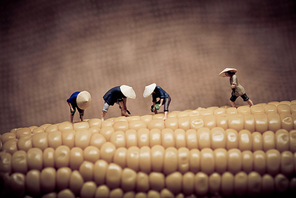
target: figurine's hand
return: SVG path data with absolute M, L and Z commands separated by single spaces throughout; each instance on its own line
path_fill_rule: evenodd
M 232 88 L 232 95 L 235 95 L 235 88 Z
M 70 112 L 73 117 L 75 113 L 74 109 L 70 109 Z
M 155 107 L 156 110 L 159 110 L 160 108 L 160 104 L 156 104 Z

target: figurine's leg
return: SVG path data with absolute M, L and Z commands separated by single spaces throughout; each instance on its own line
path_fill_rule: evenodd
M 125 107 L 124 109 L 124 105 L 123 101 L 120 101 L 119 103 L 118 101 L 119 107 L 121 110 L 121 116 L 127 116 L 125 117 L 129 116 L 125 113 L 127 113 Z
M 236 107 L 235 102 L 234 102 L 230 100 L 231 105 L 232 107 Z
M 244 94 L 241 96 L 245 102 L 246 102 L 250 105 L 248 106 L 253 106 L 253 103 L 246 94 L 247 93 Z
M 80 115 L 80 120 L 83 121 L 84 111 L 85 110 L 81 110 Z
M 74 116 L 71 112 L 70 117 L 71 123 L 73 123 Z
M 249 105 L 249 106 L 253 106 L 253 103 L 250 99 L 246 101 Z
M 235 101 L 237 98 L 237 97 L 238 96 L 232 95 L 230 99 L 230 102 L 231 106 L 236 108 Z
M 170 95 L 169 97 L 165 99 L 164 104 L 164 113 L 165 115 L 163 119 L 165 121 L 166 120 L 168 115 L 168 110 L 169 112 L 168 108 L 170 104 L 171 100 Z

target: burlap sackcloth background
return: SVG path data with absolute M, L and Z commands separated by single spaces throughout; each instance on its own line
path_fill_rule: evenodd
M 226 67 L 234 67 L 238 69 L 238 80 L 254 103 L 266 103 L 272 101 L 296 100 L 296 2 L 292 0 L 247 1 L 227 0 L 98 0 L 37 0 L 1 0 L 0 5 L 0 86 L 1 92 L 0 133 L 9 132 L 12 128 L 42 125 L 46 123 L 53 124 L 69 120 L 70 113 L 66 100 L 74 91 L 88 90 L 92 96 L 92 104 L 85 112 L 85 118 L 100 118 L 104 93 L 114 86 L 125 84 L 133 87 L 137 95 L 136 100 L 128 100 L 128 108 L 133 115 L 150 114 L 151 97 L 143 98 L 144 86 L 155 82 L 170 94 L 172 100 L 169 111 L 192 109 L 204 107 L 229 105 L 230 92 L 229 79 L 217 76 Z M 106 118 L 120 116 L 118 105 L 110 108 Z M 237 98 L 237 105 L 245 105 L 241 98 Z M 75 121 L 79 119 L 76 112 Z

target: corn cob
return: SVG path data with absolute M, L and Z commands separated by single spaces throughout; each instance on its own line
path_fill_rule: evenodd
M 167 175 L 175 171 L 178 171 L 183 174 L 189 171 L 195 173 L 201 171 L 207 174 L 211 174 L 214 172 L 222 173 L 228 171 L 234 174 L 240 171 L 248 172 L 255 171 L 262 175 L 266 173 L 273 175 L 280 173 L 288 177 L 293 176 L 296 172 L 296 153 L 289 151 L 280 152 L 274 148 L 267 151 L 258 150 L 254 152 L 246 150 L 242 151 L 236 148 L 228 150 L 220 148 L 214 150 L 210 148 L 205 148 L 201 150 L 195 149 L 190 150 L 184 146 L 178 149 L 171 147 L 165 148 L 157 144 L 151 148 L 146 146 L 140 148 L 133 146 L 127 149 L 123 147 L 116 149 L 112 143 L 106 142 L 101 149 L 93 146 L 88 146 L 83 150 L 77 146 L 70 149 L 66 146 L 60 146 L 56 149 L 48 148 L 43 151 L 38 148 L 31 148 L 26 152 L 22 150 L 17 151 L 12 155 L 9 153 L 1 152 L 0 171 L 4 173 L 12 173 L 17 172 L 25 174 L 31 170 L 37 170 L 41 171 L 43 168 L 52 167 L 58 169 L 64 167 L 68 167 L 72 170 L 77 170 L 85 166 L 85 170 L 91 169 L 96 161 L 101 159 L 109 163 L 114 163 L 123 168 L 127 167 L 137 172 L 140 171 L 148 174 L 153 171 L 157 172 L 161 172 Z
M 235 195 L 239 196 L 246 195 L 250 196 L 267 195 L 288 195 L 295 192 L 296 182 L 296 177 L 290 178 L 281 174 L 277 174 L 273 176 L 268 174 L 261 175 L 254 171 L 248 173 L 241 171 L 235 174 L 231 173 L 227 171 L 221 174 L 215 172 L 209 175 L 202 172 L 193 173 L 189 172 L 182 174 L 179 172 L 174 172 L 168 175 L 157 172 L 152 172 L 148 174 L 141 172 L 137 172 L 128 168 L 123 169 L 119 166 L 113 163 L 108 164 L 103 160 L 99 160 L 95 163 L 95 167 L 92 180 L 84 178 L 80 171 L 76 170 L 72 171 L 66 168 L 61 168 L 57 170 L 51 167 L 44 168 L 42 171 L 36 170 L 31 170 L 25 174 L 21 173 L 14 173 L 10 175 L 5 175 L 8 185 L 4 187 L 11 189 L 10 196 L 22 197 L 26 194 L 33 197 L 56 197 L 63 194 L 72 197 L 80 196 L 81 197 L 114 197 L 113 193 L 122 197 L 126 194 L 136 196 L 136 193 L 141 193 L 145 197 L 152 193 L 157 195 L 168 194 L 170 198 L 175 196 L 182 197 L 191 195 L 202 196 L 206 195 L 211 196 L 219 195 L 224 196 Z
M 220 127 L 215 127 L 211 129 L 204 127 L 197 129 L 199 130 L 191 129 L 186 130 L 180 129 L 173 130 L 169 128 L 160 129 L 156 128 L 149 130 L 146 128 L 141 128 L 137 131 L 133 129 L 129 129 L 125 131 L 116 131 L 111 127 L 103 127 L 97 132 L 93 133 L 86 129 L 80 129 L 76 131 L 72 129 L 68 129 L 61 132 L 59 131 L 49 132 L 51 133 L 42 132 L 35 134 L 31 134 L 23 135 L 18 139 L 14 137 L 14 133 L 6 133 L 2 135 L 2 149 L 11 154 L 19 150 L 27 151 L 32 148 L 37 148 L 44 150 L 49 147 L 54 149 L 59 146 L 64 145 L 70 148 L 79 147 L 83 149 L 89 146 L 94 146 L 100 149 L 105 142 L 110 142 L 117 148 L 124 147 L 129 148 L 132 146 L 136 146 L 140 148 L 144 146 L 152 147 L 156 145 L 160 145 L 166 148 L 171 147 L 179 148 L 184 147 L 191 149 L 197 149 L 210 148 L 214 149 L 219 148 L 224 148 L 228 150 L 233 148 L 237 148 L 243 151 L 248 150 L 256 151 L 257 150 L 262 150 L 266 151 L 270 149 L 276 149 L 281 152 L 286 151 L 296 152 L 296 130 L 294 129 L 288 131 L 285 129 L 280 129 L 275 132 L 271 131 L 266 131 L 262 133 L 256 132 L 251 132 L 245 129 L 238 132 L 233 129 L 224 129 Z
M 170 112 L 166 121 L 162 121 L 163 114 L 111 118 L 102 122 L 98 119 L 91 119 L 73 124 L 67 122 L 14 129 L 0 136 L 0 170 L 4 188 L 1 195 L 9 195 L 13 197 L 35 196 L 50 197 L 176 197 L 197 196 L 217 196 L 242 195 L 253 196 L 271 194 L 281 195 L 296 194 L 296 101 L 288 101 L 264 103 L 250 107 L 244 105 L 238 108 L 222 107 L 199 108 L 195 110 L 178 111 Z

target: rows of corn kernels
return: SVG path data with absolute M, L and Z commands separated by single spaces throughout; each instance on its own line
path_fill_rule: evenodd
M 14 129 L 0 136 L 0 171 L 2 183 L 1 195 L 12 197 L 162 197 L 194 197 L 205 196 L 209 197 L 275 195 L 281 196 L 296 195 L 296 100 L 290 101 L 263 103 L 251 107 L 243 106 L 237 108 L 227 107 L 219 107 L 199 108 L 195 110 L 177 111 L 170 112 L 167 120 L 163 121 L 163 114 L 109 118 L 103 122 L 97 118 L 75 123 L 66 122 Z

